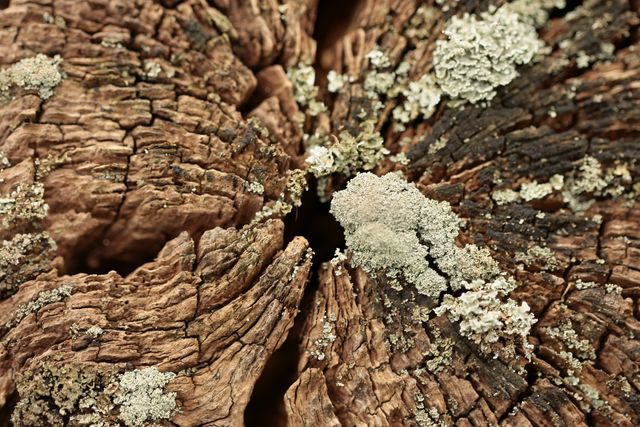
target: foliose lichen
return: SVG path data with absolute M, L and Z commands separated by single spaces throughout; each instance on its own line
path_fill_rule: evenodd
M 46 362 L 41 364 L 35 369 L 19 374 L 16 379 L 16 385 L 20 398 L 13 411 L 11 419 L 13 424 L 17 426 L 52 427 L 61 427 L 67 425 L 102 427 L 110 426 L 115 424 L 109 422 L 109 415 L 114 407 L 112 400 L 115 387 L 108 388 L 113 374 L 113 368 L 101 366 Z
M 343 130 L 330 146 L 317 146 L 309 148 L 306 163 L 310 165 L 309 171 L 317 177 L 323 177 L 338 172 L 350 176 L 361 170 L 372 170 L 383 158 L 389 152 L 384 147 L 384 141 L 381 135 L 375 130 L 373 121 L 369 120 L 362 123 L 362 131 L 355 135 Z
M 36 91 L 41 98 L 45 100 L 51 97 L 54 89 L 63 79 L 63 73 L 59 66 L 62 61 L 61 57 L 57 55 L 51 58 L 43 54 L 39 54 L 34 57 L 23 59 L 7 68 L 0 71 L 0 98 L 9 98 L 12 87 L 18 87 L 28 91 Z
M 473 103 L 489 100 L 495 96 L 497 87 L 509 84 L 518 74 L 516 67 L 531 62 L 536 54 L 544 47 L 544 43 L 539 39 L 534 25 L 505 6 L 475 15 L 466 14 L 461 17 L 453 16 L 444 30 L 445 39 L 437 41 L 433 59 L 436 78 L 442 91 L 454 99 L 461 99 Z
M 293 87 L 293 92 L 294 98 L 299 105 L 305 107 L 311 116 L 316 116 L 321 113 L 326 111 L 327 109 L 323 102 L 317 100 L 318 92 L 318 88 L 315 84 L 315 71 L 312 65 L 306 63 L 302 63 L 288 69 L 287 76 L 292 83 Z
M 292 211 L 293 208 L 301 205 L 303 192 L 308 188 L 305 172 L 299 169 L 296 169 L 287 171 L 286 178 L 286 185 L 284 190 L 277 199 L 264 205 L 261 210 L 256 213 L 251 223 L 257 223 L 274 216 L 283 217 Z
M 160 372 L 155 366 L 142 369 L 130 371 L 120 375 L 118 383 L 118 391 L 115 396 L 114 403 L 119 406 L 120 413 L 119 417 L 128 427 L 143 427 L 147 422 L 170 418 L 176 409 L 176 392 L 164 392 L 165 385 L 177 375 L 170 372 Z
M 484 354 L 493 354 L 496 358 L 498 351 L 515 354 L 515 345 L 530 351 L 531 347 L 527 342 L 527 338 L 532 325 L 536 321 L 526 302 L 519 304 L 506 296 L 517 286 L 514 281 L 500 277 L 492 281 L 476 280 L 464 283 L 465 292 L 457 298 L 450 295 L 445 295 L 443 303 L 434 311 L 438 314 L 448 313 L 449 318 L 454 321 L 458 321 L 460 325 L 460 333 L 475 343 Z
M 154 367 L 117 374 L 113 365 L 104 365 L 68 363 L 48 361 L 17 376 L 16 383 L 20 399 L 13 410 L 12 417 L 13 424 L 40 427 L 50 426 L 61 427 L 66 425 L 100 427 L 118 426 L 139 427 L 151 425 L 160 420 L 170 418 L 176 411 L 176 392 L 165 392 L 164 388 L 176 375 L 170 372 L 160 372 Z
M 401 93 L 405 98 L 404 102 L 393 109 L 393 118 L 401 124 L 408 123 L 420 117 L 427 120 L 434 112 L 441 99 L 442 92 L 437 84 L 433 75 L 429 74 L 424 74 L 416 81 L 409 82 L 407 87 L 402 89 Z M 401 130 L 403 126 L 399 125 L 396 129 Z
M 42 220 L 47 216 L 49 207 L 44 201 L 44 186 L 40 183 L 29 185 L 20 184 L 10 194 L 5 197 L 0 197 L 0 216 L 2 219 L 2 225 L 6 228 L 12 228 L 17 230 L 23 227 L 27 227 Z

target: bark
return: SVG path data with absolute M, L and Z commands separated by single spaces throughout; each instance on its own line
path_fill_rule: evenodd
M 123 372 L 150 367 L 177 374 L 166 387 L 180 409 L 161 425 L 242 425 L 254 391 L 287 339 L 294 350 L 293 376 L 275 409 L 256 419 L 268 425 L 504 425 L 523 426 L 640 425 L 640 217 L 637 198 L 640 157 L 638 2 L 617 0 L 575 2 L 555 12 L 538 33 L 552 50 L 538 62 L 518 69 L 520 75 L 487 105 L 453 108 L 442 102 L 430 119 L 412 121 L 402 133 L 393 129 L 391 113 L 397 102 L 389 97 L 376 123 L 391 154 L 405 153 L 407 165 L 386 157 L 374 172 L 400 171 L 428 197 L 448 202 L 466 224 L 458 240 L 488 248 L 503 270 L 520 283 L 510 297 L 528 303 L 537 320 L 528 340 L 533 346 L 531 361 L 486 357 L 444 314 L 420 323 L 411 320 L 411 303 L 378 275 L 369 275 L 346 260 L 328 262 L 316 255 L 341 244 L 339 234 L 311 190 L 296 209 L 301 188 L 294 171 L 305 168 L 303 136 L 321 130 L 337 135 L 343 129 L 357 127 L 359 111 L 368 109 L 362 82 L 371 68 L 365 55 L 379 45 L 395 66 L 407 61 L 412 80 L 431 70 L 435 43 L 450 16 L 487 10 L 489 1 L 426 2 L 430 15 L 417 12 L 421 2 L 394 0 L 334 4 L 331 13 L 315 1 L 144 0 L 12 0 L 0 12 L 0 67 L 40 54 L 60 55 L 65 77 L 46 101 L 30 90 L 12 88 L 11 99 L 0 101 L 0 156 L 0 199 L 11 198 L 14 208 L 1 219 L 0 282 L 0 426 L 13 414 L 16 425 L 72 424 L 92 411 L 56 388 L 78 372 L 91 376 L 91 394 L 108 395 L 108 381 Z M 575 195 L 569 205 L 560 190 L 539 198 L 500 203 L 495 193 L 531 182 L 546 183 L 558 174 L 575 181 L 586 158 L 601 164 L 603 189 Z M 314 62 L 327 112 L 314 117 L 296 103 L 285 69 L 304 62 Z M 330 69 L 356 77 L 335 95 L 327 91 L 325 75 Z M 349 177 L 333 174 L 325 195 L 342 188 Z M 110 426 L 122 421 L 117 408 L 99 415 Z M 325 17 L 338 15 L 350 18 L 346 26 Z M 33 379 L 52 374 L 44 386 Z M 282 204 L 295 208 L 287 217 Z M 579 58 L 595 58 L 585 66 Z

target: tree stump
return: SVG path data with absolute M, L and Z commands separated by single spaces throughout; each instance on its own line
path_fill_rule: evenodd
M 401 112 L 410 96 L 409 82 L 434 73 L 434 55 L 451 20 L 488 16 L 505 5 L 505 1 L 407 0 L 354 1 L 98 0 L 0 0 L 0 152 L 0 426 L 286 425 L 555 426 L 640 426 L 640 180 L 640 3 L 634 0 L 532 1 L 542 50 L 535 60 L 517 67 L 517 76 L 484 101 L 461 103 L 446 97 L 405 120 Z M 431 307 L 462 296 L 458 288 L 427 303 L 400 278 L 392 281 L 383 271 L 366 271 L 346 245 L 342 230 L 329 211 L 331 197 L 361 170 L 399 174 L 429 199 L 447 203 L 462 223 L 455 245 L 477 245 L 518 285 L 508 298 L 528 305 L 536 321 L 526 335 L 527 346 L 510 355 L 483 352 L 454 318 Z M 361 147 L 384 141 L 372 164 L 365 158 L 318 176 L 309 160 L 313 147 L 334 146 L 354 137 Z M 389 76 L 406 91 L 387 91 L 372 99 L 368 84 L 379 88 Z

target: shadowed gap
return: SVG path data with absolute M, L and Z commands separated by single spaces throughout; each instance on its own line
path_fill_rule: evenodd
M 321 263 L 328 261 L 333 257 L 336 248 L 344 248 L 344 238 L 342 229 L 329 211 L 329 203 L 321 203 L 316 194 L 316 184 L 313 178 L 309 184 L 309 190 L 303 195 L 301 206 L 289 214 L 285 221 L 285 242 L 289 242 L 296 236 L 302 236 L 306 238 L 314 252 L 312 274 L 301 303 L 300 310 L 285 342 L 269 359 L 260 377 L 257 381 L 252 395 L 245 412 L 245 425 L 265 427 L 288 425 L 284 405 L 284 394 L 297 378 L 297 366 L 299 357 L 302 326 L 318 285 L 317 273 Z

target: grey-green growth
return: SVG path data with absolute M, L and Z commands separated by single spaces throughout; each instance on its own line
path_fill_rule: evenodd
M 484 354 L 495 354 L 501 348 L 493 348 L 495 344 L 501 341 L 506 345 L 506 350 L 512 354 L 514 353 L 513 345 L 517 343 L 526 349 L 530 348 L 526 340 L 535 319 L 525 301 L 519 305 L 512 299 L 503 300 L 516 286 L 515 282 L 501 277 L 489 282 L 478 280 L 463 283 L 466 290 L 461 296 L 456 298 L 450 295 L 445 295 L 442 305 L 434 310 L 437 314 L 448 313 L 450 320 L 459 321 L 461 334 L 474 342 Z
M 47 305 L 58 302 L 71 295 L 73 287 L 69 285 L 62 285 L 60 287 L 45 291 L 39 292 L 37 299 L 28 303 L 18 306 L 10 320 L 7 322 L 6 327 L 11 328 L 16 325 L 29 315 L 38 311 Z
M 448 203 L 428 199 L 411 183 L 406 182 L 401 175 L 392 173 L 379 177 L 370 173 L 361 173 L 352 179 L 344 190 L 335 193 L 331 205 L 331 212 L 344 228 L 346 244 L 351 255 L 352 264 L 371 274 L 384 274 L 391 289 L 402 292 L 401 280 L 413 285 L 417 293 L 428 297 L 432 302 L 404 308 L 413 310 L 413 321 L 424 322 L 441 293 L 462 288 L 466 291 L 458 298 L 446 293 L 443 304 L 435 310 L 437 315 L 447 313 L 452 321 L 459 321 L 461 334 L 473 341 L 484 354 L 501 354 L 510 359 L 515 358 L 516 347 L 529 351 L 526 339 L 535 320 L 526 303 L 518 304 L 506 296 L 516 285 L 515 281 L 506 278 L 489 252 L 474 245 L 457 246 L 455 240 L 460 230 L 460 221 Z M 392 346 L 398 337 L 390 336 Z
M 299 105 L 305 107 L 311 116 L 315 116 L 327 110 L 326 106 L 322 102 L 317 100 L 318 92 L 318 88 L 315 84 L 315 70 L 311 64 L 302 63 L 290 68 L 287 72 L 287 76 L 292 83 L 293 87 L 293 94 L 296 101 Z
M 401 278 L 414 285 L 419 293 L 435 299 L 446 289 L 459 289 L 465 280 L 488 279 L 498 274 L 500 270 L 487 251 L 472 245 L 461 248 L 454 243 L 459 231 L 459 219 L 447 203 L 427 199 L 416 187 L 397 174 L 390 174 L 380 177 L 370 173 L 361 173 L 352 179 L 345 190 L 335 193 L 331 205 L 331 211 L 345 230 L 346 243 L 352 254 L 353 263 L 370 273 L 382 271 L 391 279 Z M 449 276 L 449 280 L 437 272 L 434 267 Z
M 446 39 L 437 41 L 433 59 L 436 77 L 441 89 L 452 98 L 465 100 L 474 103 L 492 99 L 496 93 L 496 88 L 510 83 L 517 75 L 516 66 L 530 63 L 536 54 L 545 46 L 539 38 L 532 22 L 511 11 L 508 7 L 504 6 L 496 10 L 474 15 L 465 14 L 461 17 L 454 16 L 448 23 L 444 31 Z
M 56 249 L 56 244 L 46 232 L 34 234 L 17 234 L 10 240 L 3 240 L 0 244 L 0 298 L 4 298 L 16 292 L 20 284 L 32 279 L 41 273 L 50 269 L 50 259 L 52 254 Z
M 157 421 L 170 418 L 176 411 L 176 392 L 164 392 L 165 385 L 177 375 L 169 372 L 160 372 L 154 367 L 131 371 L 118 375 L 113 365 L 105 365 L 44 362 L 34 369 L 18 375 L 16 379 L 16 383 L 20 398 L 16 405 L 12 414 L 12 421 L 14 425 L 40 426 L 44 427 L 69 425 L 98 427 L 119 426 L 139 427 L 154 425 Z
M 164 388 L 168 382 L 175 378 L 175 374 L 170 372 L 160 372 L 155 366 L 123 373 L 119 378 L 118 391 L 113 402 L 120 406 L 120 418 L 126 426 L 135 427 L 143 426 L 149 421 L 153 421 L 170 418 L 176 408 L 176 392 L 165 392 Z
M 31 91 L 37 91 L 38 95 L 44 100 L 48 99 L 53 93 L 54 88 L 63 80 L 63 74 L 59 66 L 62 61 L 61 57 L 57 55 L 51 58 L 43 54 L 39 54 L 34 57 L 22 59 L 22 60 L 5 69 L 0 71 L 0 98 L 9 98 L 11 87 L 17 87 Z
M 372 170 L 389 152 L 384 147 L 384 141 L 382 137 L 374 128 L 374 121 L 367 120 L 362 123 L 362 131 L 355 137 L 346 131 L 342 131 L 336 141 L 328 147 L 322 146 L 314 146 L 309 148 L 306 161 L 310 166 L 310 172 L 317 177 L 322 177 L 337 172 L 350 176 L 361 170 Z
M 47 216 L 49 207 L 44 201 L 44 186 L 40 183 L 29 185 L 19 185 L 6 197 L 0 197 L 0 218 L 2 218 L 2 226 L 6 228 L 12 228 L 17 229 L 28 226 L 43 219 Z

